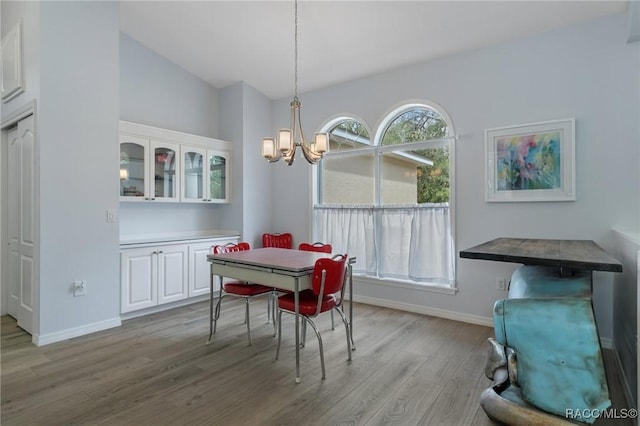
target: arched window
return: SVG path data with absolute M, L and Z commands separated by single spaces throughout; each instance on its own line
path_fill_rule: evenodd
M 407 103 L 394 109 L 383 118 L 371 144 L 365 123 L 346 117 L 329 122 L 324 128 L 330 135 L 330 150 L 318 167 L 318 197 L 314 212 L 315 234 L 319 240 L 330 241 L 337 250 L 358 257 L 353 273 L 416 284 L 454 287 L 455 279 L 454 269 L 455 258 L 452 222 L 453 179 L 452 172 L 454 140 L 451 120 L 443 110 L 433 103 Z
M 371 142 L 368 129 L 359 119 L 348 117 L 341 117 L 330 122 L 323 130 L 329 134 L 329 150 L 332 154 L 326 157 L 319 168 L 319 203 L 324 204 L 372 205 L 374 201 L 374 153 L 371 149 Z
M 392 111 L 384 120 L 379 133 L 379 144 L 385 147 L 393 146 L 392 150 L 384 149 L 382 154 L 380 196 L 380 204 L 437 203 L 448 203 L 450 199 L 450 161 L 449 130 L 451 126 L 445 117 L 433 107 L 423 104 L 409 104 Z

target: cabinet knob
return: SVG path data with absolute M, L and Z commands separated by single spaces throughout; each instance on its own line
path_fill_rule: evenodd
M 151 198 L 151 200 L 155 200 L 155 196 L 154 198 Z
M 161 251 L 157 252 L 159 253 L 163 253 L 162 249 Z

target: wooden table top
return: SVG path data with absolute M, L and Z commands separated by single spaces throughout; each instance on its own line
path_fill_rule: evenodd
M 564 240 L 542 239 L 508 238 L 498 238 L 459 252 L 461 258 L 489 260 L 505 262 L 520 263 L 527 265 L 554 266 L 562 268 L 582 270 L 592 270 L 614 272 L 622 272 L 622 263 L 609 254 L 592 240 Z

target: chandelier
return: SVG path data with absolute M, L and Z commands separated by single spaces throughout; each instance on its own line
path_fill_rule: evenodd
M 305 141 L 302 128 L 300 115 L 301 111 L 301 103 L 297 95 L 298 89 L 298 7 L 297 0 L 295 0 L 294 7 L 295 24 L 294 43 L 294 97 L 290 104 L 290 127 L 285 129 L 279 129 L 277 138 L 269 137 L 262 138 L 262 156 L 271 163 L 276 162 L 283 158 L 283 161 L 289 165 L 293 163 L 297 148 L 300 147 L 305 158 L 310 164 L 315 164 L 328 151 L 329 143 L 329 138 L 327 133 L 316 133 L 312 142 Z

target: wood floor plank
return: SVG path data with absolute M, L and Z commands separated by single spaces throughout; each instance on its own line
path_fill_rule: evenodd
M 41 347 L 32 346 L 30 336 L 19 329 L 12 318 L 1 317 L 0 422 L 4 425 L 326 425 L 341 424 L 364 425 L 493 425 L 479 406 L 479 395 L 490 382 L 483 376 L 488 337 L 493 334 L 490 328 L 373 306 L 357 304 L 354 313 L 356 348 L 348 362 L 345 331 L 338 317 L 333 331 L 328 314 L 317 318 L 325 349 L 327 379 L 321 380 L 318 343 L 311 328 L 300 358 L 302 383 L 295 384 L 294 317 L 285 317 L 280 358 L 275 360 L 276 340 L 262 300 L 251 304 L 252 346 L 248 346 L 242 300 L 224 299 L 217 332 L 211 344 L 206 344 L 208 333 L 208 301 L 124 321 L 120 327 Z M 615 359 L 608 350 L 604 353 L 614 407 L 624 408 L 625 404 Z M 607 426 L 614 423 L 598 421 L 597 426 Z

